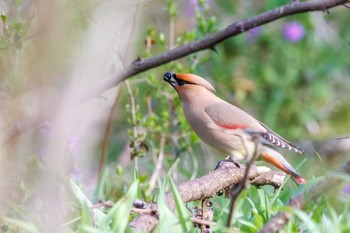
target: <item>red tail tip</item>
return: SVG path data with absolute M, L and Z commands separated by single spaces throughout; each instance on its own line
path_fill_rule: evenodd
M 306 184 L 307 183 L 305 179 L 301 177 L 298 177 L 296 178 L 299 183 L 302 184 Z

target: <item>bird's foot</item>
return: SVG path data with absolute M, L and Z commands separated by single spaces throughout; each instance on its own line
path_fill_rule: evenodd
M 232 163 L 238 168 L 242 167 L 241 166 L 238 160 L 237 160 L 233 157 L 229 155 L 223 160 L 219 161 L 214 169 L 215 170 L 216 170 L 221 167 L 224 163 L 228 162 Z

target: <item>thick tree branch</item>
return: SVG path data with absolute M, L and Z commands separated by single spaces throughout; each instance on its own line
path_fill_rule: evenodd
M 202 197 L 208 197 L 215 195 L 216 191 L 210 190 L 207 191 L 204 189 L 211 185 L 215 185 L 215 180 L 213 183 L 207 178 L 212 176 L 214 180 L 219 178 L 221 179 L 219 183 L 222 185 L 231 185 L 240 183 L 239 176 L 242 180 L 244 172 L 244 168 L 238 169 L 232 164 L 228 163 L 219 168 L 219 174 L 211 175 L 217 171 L 212 172 L 207 175 L 192 181 L 186 182 L 178 186 L 181 196 L 185 202 L 199 199 Z M 306 197 L 310 200 L 315 200 L 329 189 L 329 187 L 336 188 L 341 182 L 341 180 L 337 178 L 328 176 L 305 191 L 305 192 L 298 195 L 289 200 L 288 206 L 300 209 L 304 208 L 306 203 Z M 141 206 L 134 206 L 137 208 L 142 208 L 147 205 L 145 208 L 151 209 L 151 214 L 142 214 L 138 216 L 131 221 L 130 225 L 137 230 L 141 230 L 143 229 L 147 232 L 152 231 L 159 222 L 155 204 L 149 204 L 147 203 Z M 280 212 L 268 221 L 260 232 L 263 233 L 278 232 L 283 229 L 290 219 L 292 218 L 293 214 L 289 212 Z M 275 176 L 274 172 L 262 172 L 252 180 L 252 184 L 259 185 L 269 184 L 273 185 L 274 181 L 273 180 L 277 178 L 277 184 L 281 184 L 284 180 L 284 176 L 279 177 Z M 350 160 L 343 165 L 337 171 L 350 174 Z M 171 208 L 176 208 L 171 193 L 167 193 L 167 200 Z M 254 176 L 256 169 L 261 169 L 261 167 L 255 167 L 249 177 Z M 273 178 L 260 183 L 261 177 L 263 180 L 268 177 Z M 201 190 L 196 191 L 190 186 L 193 185 Z M 214 187 L 215 190 L 221 190 L 224 186 L 219 187 Z M 205 185 L 205 188 L 201 189 L 200 185 Z M 187 191 L 194 193 L 186 194 Z M 227 182 L 229 180 L 234 183 Z
M 245 167 L 237 168 L 236 165 L 230 162 L 225 162 L 217 169 L 202 177 L 182 183 L 177 186 L 179 192 L 182 199 L 185 203 L 213 197 L 219 191 L 242 182 L 245 172 Z M 142 209 L 141 214 L 136 217 L 130 222 L 130 226 L 139 231 L 144 231 L 148 232 L 154 229 L 158 223 L 158 215 L 157 206 L 152 203 L 147 203 L 140 201 L 136 201 L 134 204 L 135 208 Z M 271 171 L 269 168 L 261 166 L 258 167 L 252 166 L 248 175 L 248 179 L 251 184 L 259 186 L 266 185 L 272 185 L 275 187 L 281 186 L 285 178 L 285 174 L 280 172 Z M 166 200 L 170 209 L 175 209 L 175 202 L 171 192 L 166 192 Z M 210 220 L 208 224 L 211 224 Z
M 316 0 L 318 1 L 301 2 L 294 2 L 263 13 L 254 17 L 236 22 L 230 25 L 224 29 L 215 33 L 209 35 L 201 39 L 176 48 L 161 54 L 144 60 L 140 59 L 135 60 L 132 64 L 123 71 L 113 74 L 100 83 L 86 90 L 85 93 L 72 102 L 72 104 L 76 104 L 82 101 L 98 96 L 105 91 L 117 85 L 121 82 L 137 74 L 142 72 L 188 55 L 202 50 L 214 48 L 215 45 L 227 39 L 259 26 L 290 15 L 313 11 L 325 11 L 336 6 L 348 3 L 348 0 Z M 5 133 L 0 138 L 0 144 L 4 143 L 34 127 L 43 119 L 45 115 L 44 112 L 40 112 L 35 115 L 25 117 L 25 121 L 19 121 L 16 125 L 2 131 Z M 50 106 L 56 106 L 53 102 Z
M 225 162 L 222 166 L 206 175 L 199 178 L 182 183 L 177 186 L 179 192 L 182 199 L 185 203 L 197 200 L 205 199 L 210 198 L 216 195 L 216 193 L 226 188 L 237 184 L 241 182 L 244 176 L 245 172 L 245 167 L 237 168 L 233 163 L 229 162 Z M 285 177 L 284 173 L 272 171 L 266 167 L 258 167 L 252 166 L 248 175 L 248 179 L 252 185 L 273 185 L 278 188 L 282 183 Z M 175 204 L 171 191 L 166 194 L 166 199 L 169 207 L 173 209 L 175 208 Z M 255 183 L 255 181 L 259 181 L 259 183 Z
M 326 177 L 321 181 L 315 184 L 305 193 L 300 194 L 292 199 L 288 202 L 288 206 L 295 208 L 301 209 L 305 207 L 306 201 L 306 197 L 309 197 L 310 200 L 315 200 L 324 193 L 329 190 L 330 186 L 333 189 L 341 183 L 341 180 L 333 177 Z M 276 214 L 275 216 L 271 218 L 269 222 L 265 224 L 264 228 L 259 232 L 264 233 L 271 233 L 278 232 L 284 228 L 284 227 L 289 221 L 292 218 L 293 214 L 289 212 L 283 212 L 283 211 Z M 339 172 L 350 173 L 350 160 L 338 169 Z

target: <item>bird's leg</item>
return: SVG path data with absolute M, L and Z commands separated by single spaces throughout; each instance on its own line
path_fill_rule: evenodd
M 223 160 L 219 161 L 214 169 L 215 170 L 216 170 L 222 166 L 225 162 L 230 162 L 234 164 L 237 168 L 240 168 L 240 164 L 239 161 L 230 155 L 229 155 Z
M 204 222 L 205 218 L 205 206 L 206 200 L 205 198 L 201 200 L 201 218 Z M 201 232 L 205 232 L 204 231 L 206 227 L 205 225 L 201 225 L 200 228 L 201 228 Z

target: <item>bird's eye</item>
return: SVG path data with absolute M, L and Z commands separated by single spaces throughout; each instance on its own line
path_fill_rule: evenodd
M 164 75 L 163 79 L 166 81 L 172 80 L 171 79 L 173 75 L 172 73 L 168 72 L 167 71 Z
M 183 80 L 179 80 L 178 78 L 177 82 L 179 86 L 183 86 L 186 82 Z

